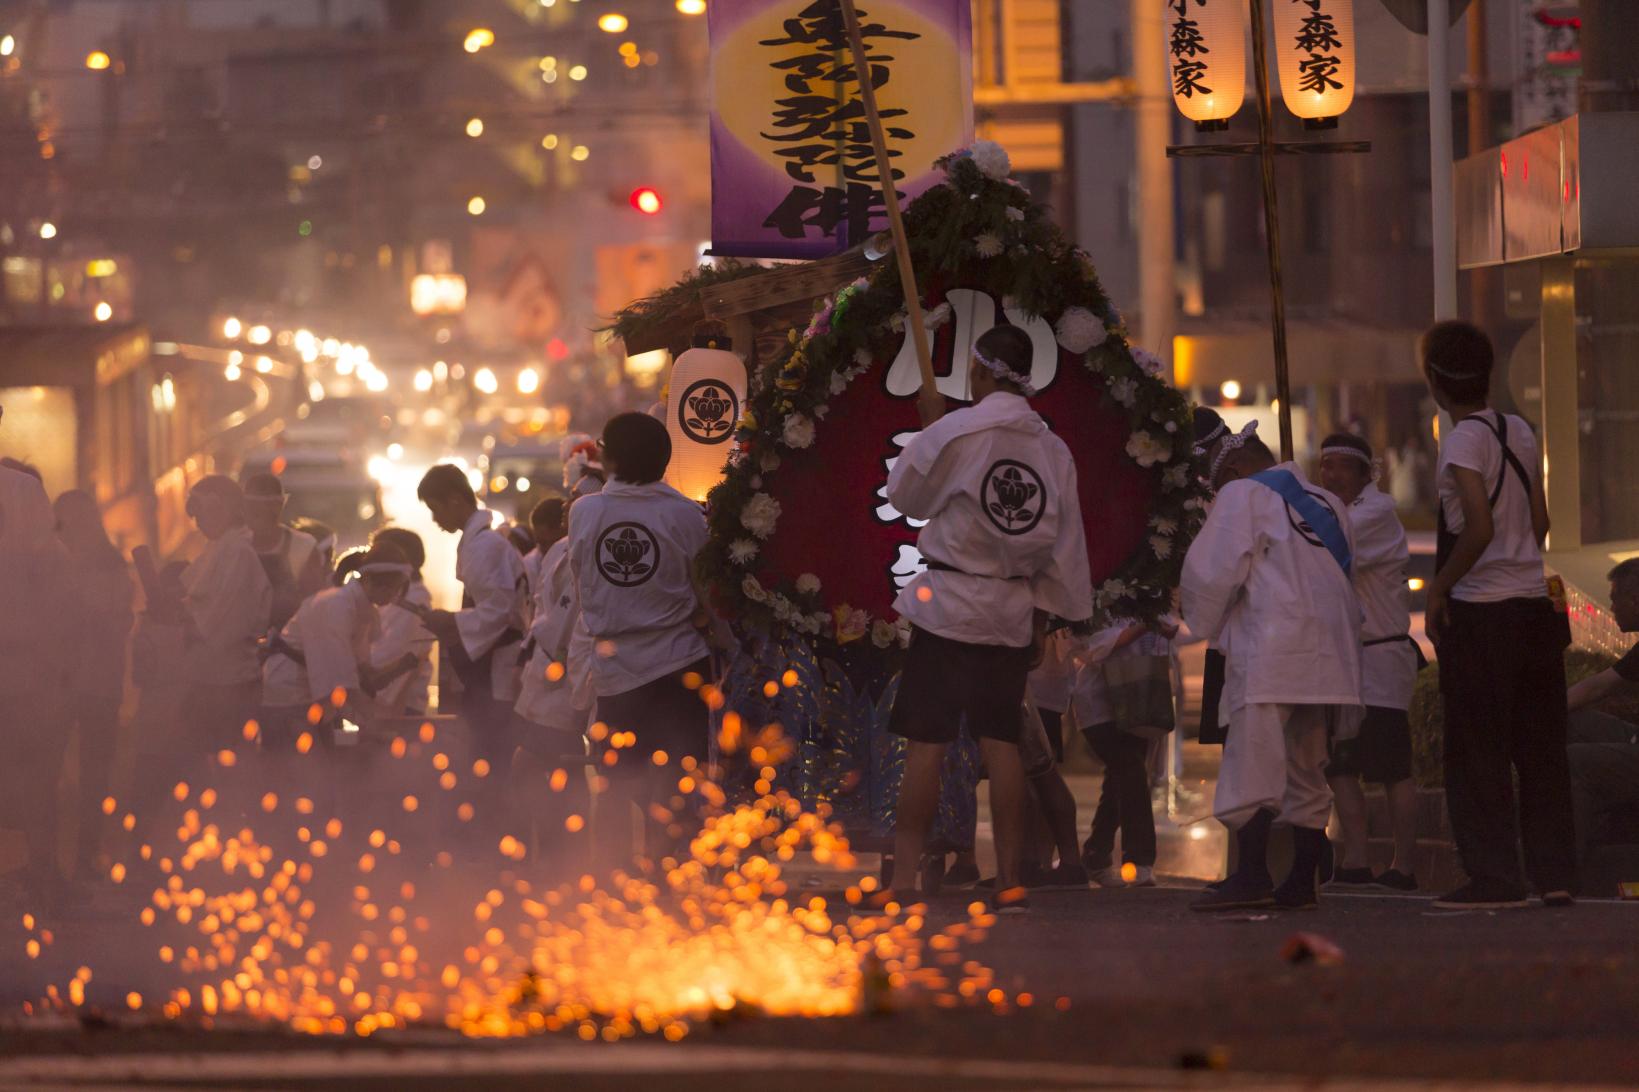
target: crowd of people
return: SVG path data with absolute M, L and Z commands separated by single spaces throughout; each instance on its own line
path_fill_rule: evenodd
M 94 875 L 130 656 L 138 702 L 138 810 L 219 750 L 253 742 L 270 784 L 303 776 L 290 766 L 304 738 L 324 747 L 368 727 L 456 713 L 467 757 L 495 771 L 479 839 L 511 834 L 540 859 L 577 869 L 675 853 L 687 831 L 670 805 L 678 781 L 709 763 L 713 736 L 703 684 L 719 679 L 733 640 L 694 573 L 708 531 L 702 509 L 664 483 L 672 445 L 653 414 L 617 414 L 570 462 L 563 496 L 542 501 L 519 528 L 496 522 L 456 465 L 433 466 L 417 491 L 439 531 L 456 536 L 460 608 L 435 609 L 423 579 L 426 546 L 412 530 L 388 526 L 339 558 L 329 529 L 285 523 L 286 491 L 274 474 L 200 478 L 186 500 L 201 546 L 190 561 L 162 566 L 140 548 L 129 566 L 105 532 L 94 497 L 72 489 L 51 502 L 26 464 L 0 462 L 0 700 L 16 725 L 14 816 L 30 839 L 30 885 L 42 893 L 63 890 L 56 789 L 70 740 L 77 740 L 79 841 L 67 876 Z M 1031 339 L 1008 326 L 981 336 L 969 364 L 973 403 L 953 411 L 932 391 L 918 402 L 923 426 L 891 470 L 887 499 L 922 526 L 918 546 L 927 563 L 894 604 L 912 631 L 888 728 L 907 740 L 890 872 L 879 898 L 982 883 L 974 852 L 975 781 L 988 776 L 997 858 L 991 896 L 1000 913 L 1027 910 L 1030 887 L 1152 886 L 1158 854 L 1150 787 L 1174 721 L 1173 644 L 1183 624 L 1211 643 L 1201 737 L 1224 743 L 1212 814 L 1233 832 L 1233 869 L 1195 902 L 1200 911 L 1316 907 L 1322 878 L 1416 891 L 1416 803 L 1408 712 L 1422 653 L 1408 630 L 1407 540 L 1392 500 L 1376 487 L 1371 446 L 1348 432 L 1324 440 L 1315 477 L 1206 408 L 1195 413 L 1197 456 L 1213 505 L 1186 558 L 1172 613 L 1153 621 L 1114 618 L 1087 636 L 1058 627 L 1095 614 L 1073 454 L 1030 406 Z M 1438 901 L 1456 909 L 1573 901 L 1581 819 L 1626 801 L 1611 770 L 1639 769 L 1636 735 L 1591 732 L 1567 751 L 1567 712 L 1639 678 L 1634 655 L 1566 695 L 1567 614 L 1542 565 L 1547 518 L 1535 441 L 1526 422 L 1489 408 L 1492 347 L 1477 328 L 1447 321 L 1422 338 L 1419 360 L 1433 396 L 1450 418 L 1439 458 L 1440 546 L 1426 612 L 1445 703 L 1445 779 L 1452 828 L 1469 882 Z M 1086 840 L 1061 768 L 1069 723 L 1106 770 Z M 1036 487 L 1030 521 L 998 522 L 984 502 L 993 476 L 1022 469 Z M 1391 866 L 1374 874 L 1367 856 L 1365 783 L 1384 786 L 1395 843 Z M 543 819 L 553 805 L 583 811 L 590 781 L 600 789 L 590 849 Z M 1612 573 L 1618 620 L 1639 627 L 1639 565 Z M 1275 827 L 1291 828 L 1292 868 L 1278 887 L 1268 871 Z M 572 782 L 552 806 L 546 785 L 568 768 Z

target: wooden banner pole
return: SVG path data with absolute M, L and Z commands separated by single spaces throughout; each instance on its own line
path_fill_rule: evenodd
M 894 246 L 907 312 L 907 321 L 916 351 L 924 391 L 936 391 L 936 383 L 920 297 L 896 189 L 883 128 L 876 101 L 870 68 L 853 0 L 839 0 L 846 25 L 860 96 L 865 112 Z
M 1294 459 L 1287 335 L 1282 272 L 1278 206 L 1274 164 L 1275 146 L 1272 133 L 1272 118 L 1265 36 L 1264 0 L 1251 0 L 1251 26 L 1253 41 L 1259 129 L 1259 145 L 1268 260 L 1272 299 L 1272 328 L 1281 456 L 1285 462 Z

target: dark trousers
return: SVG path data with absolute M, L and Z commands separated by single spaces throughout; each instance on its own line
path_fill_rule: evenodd
M 1585 859 L 1591 841 L 1598 836 L 1610 812 L 1639 808 L 1639 743 L 1635 743 L 1636 725 L 1602 713 L 1587 710 L 1571 714 L 1568 753 L 1579 862 Z
M 1438 649 L 1445 722 L 1444 771 L 1449 816 L 1464 869 L 1472 881 L 1523 888 L 1520 861 L 1522 835 L 1527 876 L 1540 892 L 1571 889 L 1575 874 L 1575 834 L 1567 753 L 1566 683 L 1563 656 L 1563 623 L 1547 598 L 1478 603 L 1451 600 L 1450 623 Z M 1518 815 L 1515 809 L 1514 776 L 1519 782 Z
M 1154 866 L 1157 850 L 1148 772 L 1146 762 L 1149 744 L 1146 738 L 1120 730 L 1113 721 L 1084 728 L 1083 734 L 1094 753 L 1105 764 L 1105 775 L 1091 830 L 1083 855 L 1090 868 L 1108 867 L 1111 863 L 1116 834 L 1120 831 L 1125 861 L 1141 867 Z

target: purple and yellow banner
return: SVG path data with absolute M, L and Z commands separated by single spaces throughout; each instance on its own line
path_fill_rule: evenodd
M 887 227 L 880 184 L 839 0 L 713 0 L 708 9 L 712 55 L 712 112 L 713 252 L 752 257 L 815 258 L 838 252 Z M 933 160 L 972 142 L 971 0 L 855 0 L 899 195 L 912 198 L 936 182 Z

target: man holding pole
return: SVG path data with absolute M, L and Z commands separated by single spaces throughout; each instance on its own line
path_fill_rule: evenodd
M 1023 911 L 1029 905 L 1019 881 L 1026 786 L 1018 748 L 1027 675 L 1041 659 L 1048 617 L 1080 621 L 1093 613 L 1091 581 L 1074 464 L 1068 449 L 1029 406 L 1032 342 L 1016 327 L 995 327 L 977 340 L 969 370 L 974 404 L 946 414 L 942 402 L 925 396 L 918 405 L 926 428 L 909 442 L 888 478 L 888 500 L 908 517 L 928 521 L 917 541 L 929 567 L 901 591 L 894 608 L 913 625 L 911 642 L 891 720 L 891 730 L 909 740 L 897 811 L 892 889 L 912 887 L 937 802 L 943 755 L 966 719 L 968 732 L 980 741 L 989 775 L 998 861 L 997 908 L 1002 913 Z

